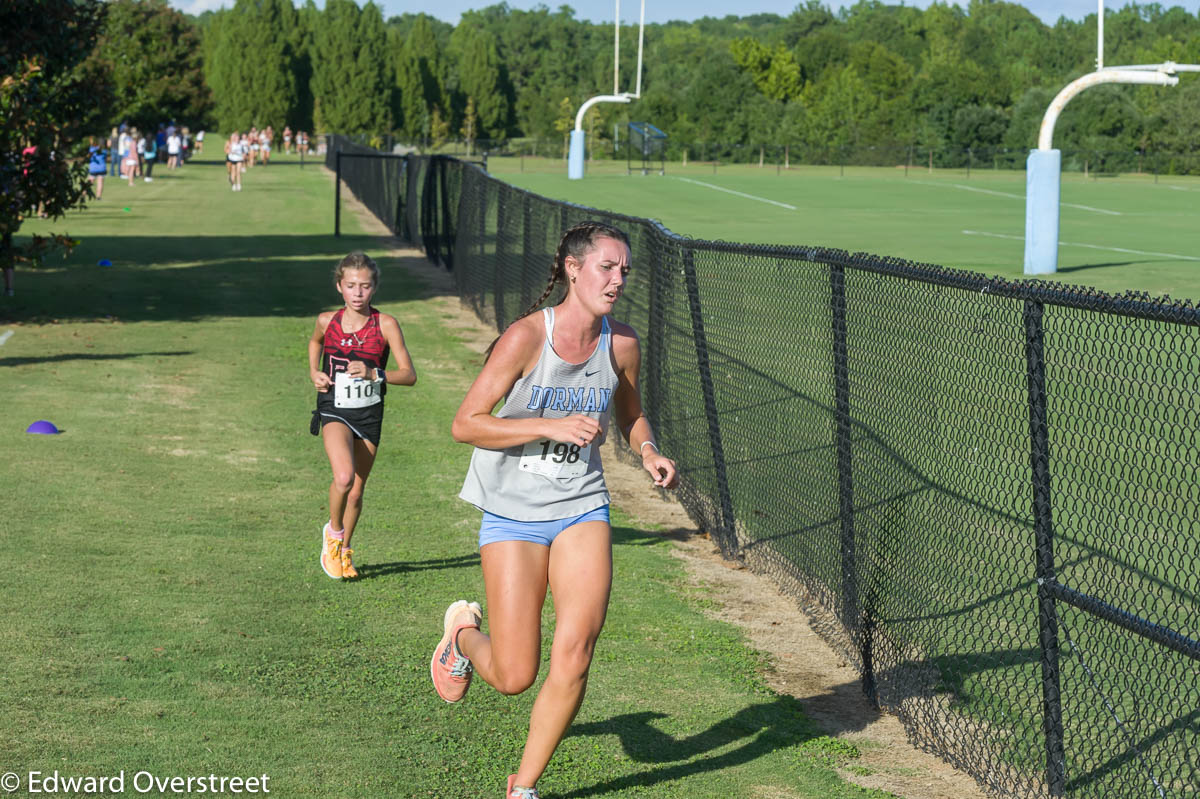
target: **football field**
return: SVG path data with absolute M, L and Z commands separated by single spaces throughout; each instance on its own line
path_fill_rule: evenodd
M 562 161 L 527 158 L 489 158 L 488 170 L 498 178 L 549 197 L 657 220 L 676 233 L 699 239 L 719 239 L 746 243 L 828 247 L 888 256 L 1015 279 L 1024 277 L 1025 178 L 1023 172 L 983 170 L 929 170 L 925 168 L 797 167 L 787 170 L 766 166 L 667 163 L 665 175 L 627 175 L 624 162 L 592 162 L 584 180 L 569 181 Z M 1114 294 L 1134 290 L 1181 299 L 1200 299 L 1200 180 L 1190 177 L 1135 175 L 1087 178 L 1070 173 L 1063 175 L 1058 274 L 1045 276 L 1058 282 L 1093 286 Z

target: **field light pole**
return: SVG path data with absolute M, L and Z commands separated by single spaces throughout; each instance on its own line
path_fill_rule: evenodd
M 1053 274 L 1057 269 L 1061 180 L 1061 151 L 1052 148 L 1053 133 L 1058 117 L 1069 101 L 1086 89 L 1106 83 L 1115 83 L 1172 86 L 1178 83 L 1177 71 L 1200 71 L 1198 65 L 1179 65 L 1171 62 L 1155 65 L 1135 65 L 1107 68 L 1103 67 L 1103 0 L 1098 0 L 1098 27 L 1097 70 L 1070 83 L 1053 100 L 1045 113 L 1040 130 L 1037 149 L 1031 151 L 1027 161 L 1027 181 L 1024 273 L 1028 275 Z
M 635 93 L 619 93 L 619 48 L 620 0 L 615 0 L 614 61 L 614 93 L 610 95 L 602 95 L 590 98 L 579 109 L 576 116 L 574 129 L 570 132 L 568 163 L 568 178 L 574 180 L 584 178 L 585 144 L 585 134 L 582 126 L 584 115 L 594 105 L 605 102 L 628 103 L 640 97 L 644 34 L 645 0 L 641 0 L 636 83 Z

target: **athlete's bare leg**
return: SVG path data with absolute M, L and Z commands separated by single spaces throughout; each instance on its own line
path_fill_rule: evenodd
M 354 469 L 354 480 L 346 499 L 343 515 L 344 535 L 344 545 L 348 548 L 362 509 L 364 487 L 373 466 L 377 450 L 376 446 L 370 442 L 363 439 L 353 439 L 354 449 L 353 463 Z
M 534 703 L 526 745 L 515 784 L 530 787 L 536 784 L 582 703 L 595 644 L 605 621 L 611 586 L 612 571 L 610 526 L 604 522 L 587 522 L 567 529 L 556 538 L 550 547 L 549 580 L 554 602 L 556 623 L 551 652 L 549 673 Z
M 539 666 L 541 637 L 540 620 L 548 583 L 549 547 L 525 541 L 501 541 L 482 546 L 480 552 L 486 590 L 489 635 L 485 635 L 474 629 L 463 629 L 458 640 L 459 649 L 470 658 L 475 674 L 503 694 L 520 694 L 534 683 Z
M 540 614 L 547 582 L 554 596 L 556 625 L 552 646 L 550 671 L 534 703 L 526 745 L 515 784 L 532 788 L 540 777 L 583 701 L 594 647 L 604 623 L 611 586 L 611 530 L 606 522 L 585 522 L 562 532 L 549 548 L 526 542 L 502 542 L 486 545 L 481 551 L 487 588 L 489 637 L 468 628 L 459 637 L 459 647 L 471 660 L 477 674 L 503 693 L 519 693 L 534 683 L 540 658 Z

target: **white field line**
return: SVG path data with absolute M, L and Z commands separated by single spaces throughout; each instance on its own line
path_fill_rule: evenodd
M 925 181 L 912 181 L 921 185 L 936 186 L 948 185 L 952 187 L 967 191 L 1020 200 L 1026 200 L 1025 196 L 1021 195 L 991 190 L 960 184 L 942 184 Z M 1063 206 L 1102 214 L 1118 216 L 1123 215 L 1123 212 L 1070 203 L 1061 203 Z
M 7 341 L 15 332 L 11 329 L 7 330 L 7 331 L 0 335 L 0 346 L 3 346 Z
M 1161 252 L 1145 251 L 1123 248 L 1102 246 L 1090 244 L 1059 241 L 1059 246 L 1069 246 L 1138 255 L 1165 257 L 1178 260 L 1200 261 L 1200 257 Z M 967 230 L 962 230 L 963 234 L 1005 239 L 1024 241 L 1024 236 Z
M 708 183 L 681 177 L 676 177 L 677 180 L 709 188 L 749 199 L 771 204 L 777 206 L 790 210 L 798 210 L 796 206 L 740 192 Z

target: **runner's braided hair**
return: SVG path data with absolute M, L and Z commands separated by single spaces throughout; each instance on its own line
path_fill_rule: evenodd
M 630 240 L 625 232 L 613 226 L 597 221 L 584 221 L 573 226 L 564 233 L 558 245 L 548 282 L 541 296 L 525 311 L 513 320 L 511 324 L 534 313 L 552 294 L 559 283 L 567 284 L 567 277 L 565 263 L 567 257 L 572 257 L 580 261 L 592 250 L 599 239 L 610 238 L 621 242 L 630 248 Z M 485 363 L 490 356 L 494 347 L 499 340 L 499 335 L 491 344 L 485 352 Z

